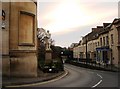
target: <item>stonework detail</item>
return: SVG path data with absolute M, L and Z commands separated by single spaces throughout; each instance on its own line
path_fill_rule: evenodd
M 37 7 L 35 2 L 33 2 L 30 0 L 32 2 L 12 2 L 2 3 L 2 8 L 5 12 L 6 13 L 6 17 L 5 21 L 6 26 L 4 30 L 2 30 L 2 33 L 4 37 L 2 37 L 2 62 L 3 76 L 7 76 L 24 77 L 36 77 L 37 75 L 37 39 L 37 33 L 36 35 L 37 27 L 37 16 L 36 18 L 37 11 Z
M 22 11 L 20 11 L 19 25 L 19 45 L 24 45 L 22 46 L 27 45 L 34 45 L 34 19 L 35 15 L 34 14 Z

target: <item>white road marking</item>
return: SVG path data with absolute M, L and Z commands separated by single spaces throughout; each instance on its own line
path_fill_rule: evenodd
M 98 83 L 93 86 L 92 87 L 92 88 L 96 87 L 102 82 L 102 78 L 103 78 L 101 75 L 97 74 L 97 77 L 98 75 L 101 79 Z
M 97 74 L 100 78 L 103 78 L 101 75 Z
M 67 72 L 66 70 L 64 75 L 52 80 L 42 82 L 38 83 L 40 82 L 31 84 L 18 85 L 8 86 L 4 86 L 7 87 L 23 87 L 34 86 L 44 84 L 57 81 L 58 80 L 64 77 L 68 74 L 68 70 Z
M 93 88 L 99 85 L 102 81 L 101 79 L 98 83 L 91 87 Z

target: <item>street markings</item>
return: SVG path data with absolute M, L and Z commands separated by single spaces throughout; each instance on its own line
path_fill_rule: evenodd
M 101 79 L 102 77 L 102 76 L 98 74 L 97 74 Z
M 99 85 L 102 81 L 101 79 L 98 83 L 91 87 L 93 88 Z
M 102 78 L 104 78 L 100 75 L 98 73 L 97 76 L 99 76 L 101 78 L 99 82 L 93 86 L 92 87 L 92 88 L 96 87 L 102 82 Z
M 67 75 L 68 75 L 68 71 L 66 70 L 65 69 L 65 74 L 55 79 L 47 81 L 35 83 L 29 84 L 19 85 L 7 86 L 4 87 L 24 87 L 35 86 L 44 84 L 57 81 L 58 80 L 59 80 Z

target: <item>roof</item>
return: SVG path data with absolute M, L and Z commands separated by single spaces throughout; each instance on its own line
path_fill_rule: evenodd
M 97 26 L 97 28 L 92 28 L 92 32 L 88 33 L 85 37 L 87 38 L 87 41 L 90 41 L 98 38 L 99 37 L 99 33 L 103 31 L 103 26 Z
M 83 42 L 84 45 L 86 42 L 86 40 L 89 41 L 96 39 L 100 36 L 99 35 L 108 33 L 111 29 L 110 29 L 113 24 L 117 24 L 120 23 L 120 18 L 115 18 L 112 23 L 103 23 L 103 26 L 97 26 L 96 28 L 92 28 L 92 32 L 89 33 L 82 38 Z M 79 44 L 78 43 L 78 45 L 79 45 Z
M 103 27 L 104 27 L 99 34 L 99 35 L 108 33 L 110 29 L 111 23 L 103 23 Z
M 112 23 L 115 24 L 119 23 L 120 22 L 120 18 L 115 18 Z
M 70 47 L 72 48 L 78 46 L 79 43 L 72 43 Z

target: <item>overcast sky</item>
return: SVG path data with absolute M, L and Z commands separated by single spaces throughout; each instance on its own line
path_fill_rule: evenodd
M 107 23 L 105 22 L 111 23 L 114 19 L 118 17 L 118 1 L 120 0 L 39 0 L 38 7 L 38 27 L 41 28 L 41 27 L 47 30 L 49 30 L 52 36 L 52 37 L 55 41 L 55 45 L 58 45 L 63 47 L 67 47 L 71 45 L 73 43 L 79 42 L 79 41 L 81 38 L 81 36 L 85 36 L 87 33 L 91 32 L 91 28 L 95 28 L 94 27 L 103 25 L 103 23 Z

